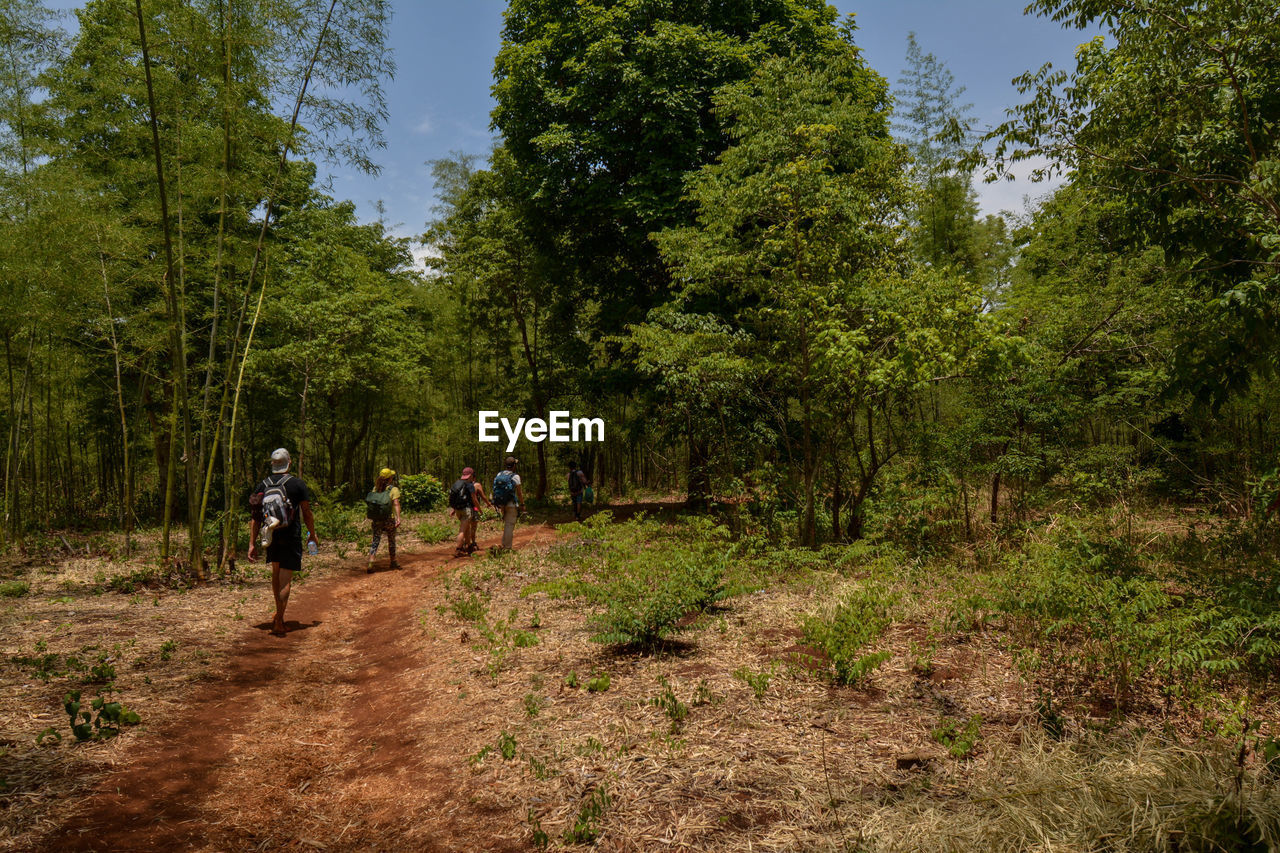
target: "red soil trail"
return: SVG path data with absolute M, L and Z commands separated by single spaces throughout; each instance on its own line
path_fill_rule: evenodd
M 484 800 L 461 752 L 472 719 L 446 671 L 455 642 L 434 633 L 443 621 L 432 605 L 443 599 L 438 577 L 461 566 L 449 542 L 418 554 L 400 553 L 401 570 L 365 574 L 363 561 L 318 582 L 294 585 L 285 638 L 268 635 L 269 620 L 250 629 L 231 651 L 222 677 L 192 690 L 185 714 L 139 740 L 128 764 L 109 773 L 63 826 L 39 848 L 51 851 L 297 850 L 492 851 L 521 850 L 523 815 L 495 814 L 476 803 Z M 549 526 L 519 528 L 517 546 L 554 536 Z

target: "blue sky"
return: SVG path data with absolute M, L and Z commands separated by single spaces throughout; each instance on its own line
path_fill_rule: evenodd
M 334 196 L 354 200 L 362 219 L 375 220 L 377 201 L 385 204 L 385 220 L 398 235 L 420 234 L 431 215 L 433 186 L 427 161 L 457 152 L 485 155 L 492 142 L 489 121 L 493 60 L 500 44 L 503 0 L 394 0 L 394 17 L 389 40 L 399 69 L 387 86 L 390 116 L 386 131 L 387 147 L 375 155 L 383 170 L 377 178 L 338 168 L 331 177 Z M 922 48 L 942 60 L 966 89 L 962 101 L 971 103 L 980 128 L 1001 122 L 1005 110 L 1019 101 L 1011 79 L 1050 60 L 1057 67 L 1072 67 L 1074 50 L 1087 35 L 1023 13 L 1024 0 L 840 0 L 834 4 L 842 14 L 856 13 L 859 30 L 857 39 L 871 65 L 895 84 L 904 64 L 907 34 L 914 31 Z M 1019 182 L 978 187 L 983 211 L 1021 210 L 1023 194 L 1040 195 L 1046 188 Z M 82 5 L 68 0 L 53 0 L 52 7 L 67 9 Z

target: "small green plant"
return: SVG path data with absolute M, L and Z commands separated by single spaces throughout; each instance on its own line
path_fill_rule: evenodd
M 80 741 L 107 739 L 119 734 L 123 725 L 137 725 L 141 720 L 137 713 L 129 710 L 121 703 L 107 700 L 111 690 L 104 690 L 90 702 L 90 707 L 94 713 L 82 709 L 81 691 L 69 691 L 64 697 L 64 709 L 68 714 L 73 735 Z
M 101 661 L 90 668 L 88 680 L 93 683 L 106 683 L 114 681 L 116 677 L 116 671 L 113 665 L 105 661 Z
M 524 705 L 527 716 L 531 718 L 536 717 L 540 712 L 546 700 L 542 697 L 534 693 L 527 693 L 524 698 Z
M 571 671 L 564 680 L 565 686 L 575 689 L 580 686 L 578 676 L 576 671 Z
M 880 637 L 890 623 L 889 609 L 895 599 L 883 590 L 869 586 L 856 588 L 845 594 L 827 615 L 805 617 L 803 630 L 805 641 L 823 651 L 831 662 L 833 678 L 837 683 L 851 685 L 860 683 L 892 655 L 887 651 L 863 653 L 865 647 Z
M 745 666 L 741 667 L 734 672 L 734 677 L 742 681 L 752 688 L 757 701 L 762 701 L 770 683 L 777 670 L 776 662 L 771 664 L 768 669 L 755 672 Z
M 696 689 L 692 705 L 697 706 L 712 704 L 716 704 L 723 699 L 715 695 L 710 688 L 705 679 L 701 679 Z
M 601 753 L 605 751 L 605 747 L 603 742 L 593 736 L 589 736 L 585 742 L 574 750 L 580 755 L 587 756 Z
M 514 736 L 503 730 L 499 735 L 498 745 L 500 753 L 504 760 L 511 760 L 515 758 L 517 750 L 517 744 Z
M 531 833 L 530 841 L 535 848 L 539 850 L 546 850 L 550 842 L 550 836 L 542 829 L 541 824 L 533 808 L 529 808 L 527 814 L 527 821 L 530 827 Z
M 587 691 L 593 693 L 604 692 L 608 690 L 610 685 L 611 680 L 608 673 L 600 672 L 587 681 Z
M 1051 693 L 1042 690 L 1034 705 L 1034 709 L 1040 726 L 1049 737 L 1055 740 L 1061 740 L 1065 734 L 1066 726 L 1066 720 L 1058 710 L 1054 708 Z
M 487 597 L 478 591 L 457 597 L 449 596 L 447 604 L 440 607 L 441 611 L 451 613 L 460 621 L 469 622 L 481 622 L 487 615 Z
M 962 724 L 960 721 L 944 716 L 940 721 L 938 726 L 931 731 L 931 735 L 934 740 L 948 749 L 949 753 L 957 759 L 963 759 L 970 755 L 980 739 L 981 715 L 974 715 Z
M 673 688 L 665 677 L 659 677 L 659 682 L 663 689 L 657 696 L 650 698 L 649 704 L 661 709 L 671 722 L 670 728 L 672 733 L 678 732 L 682 724 L 689 714 L 689 707 L 676 696 Z
M 472 767 L 477 766 L 483 762 L 487 756 L 491 753 L 492 749 L 491 745 L 485 745 L 476 753 L 468 758 L 468 762 Z
M 167 661 L 171 659 L 174 651 L 178 648 L 178 643 L 172 639 L 170 639 L 163 642 L 160 647 L 159 658 L 162 661 Z
M 534 633 L 523 631 L 516 631 L 512 638 L 514 646 L 518 648 L 524 648 L 536 646 L 539 641 L 538 636 Z
M 563 839 L 566 844 L 587 844 L 595 842 L 602 831 L 599 824 L 611 803 L 610 797 L 602 785 L 593 790 L 582 805 L 572 826 L 566 829 Z
M 66 675 L 69 667 L 60 668 L 61 656 L 56 653 L 43 653 L 34 657 L 20 656 L 15 656 L 9 659 L 15 665 L 31 668 L 32 677 L 47 683 L 51 678 Z M 42 640 L 37 646 L 37 652 L 41 651 L 48 646 L 41 646 Z
M 928 643 L 923 646 L 912 640 L 909 645 L 909 653 L 911 660 L 911 670 L 918 675 L 926 677 L 933 673 L 934 666 L 934 656 L 937 648 L 936 643 Z
M 535 780 L 542 781 L 553 778 L 559 774 L 550 766 L 548 762 L 535 756 L 530 756 L 528 759 L 530 770 Z
M 27 595 L 30 590 L 29 582 L 13 580 L 0 583 L 0 597 L 18 598 Z

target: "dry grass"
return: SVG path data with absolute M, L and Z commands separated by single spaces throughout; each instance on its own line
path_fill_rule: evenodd
M 950 790 L 910 794 L 865 816 L 861 825 L 867 849 L 890 851 L 1093 851 L 1276 850 L 1280 845 L 1280 785 L 1237 770 L 1227 750 L 1204 745 L 1194 750 L 1152 736 L 1089 737 L 1068 744 L 1031 736 L 1018 747 L 1002 747 L 984 767 Z
M 456 668 L 460 700 L 484 709 L 473 738 L 457 751 L 490 783 L 492 805 L 528 815 L 529 840 L 540 830 L 551 849 L 560 849 L 594 790 L 607 790 L 611 803 L 598 821 L 600 850 L 682 849 L 715 851 L 876 850 L 1156 850 L 1217 849 L 1191 844 L 1196 832 L 1217 829 L 1212 817 L 1243 807 L 1272 838 L 1279 827 L 1276 786 L 1250 781 L 1239 799 L 1223 796 L 1235 777 L 1227 743 L 1199 741 L 1200 719 L 1156 713 L 1134 716 L 1110 739 L 1088 734 L 1114 721 L 1089 717 L 1089 702 L 1077 703 L 1068 744 L 1051 744 L 1039 737 L 1034 690 L 1019 673 L 1000 633 L 939 635 L 930 661 L 920 662 L 936 610 L 930 601 L 905 601 L 879 646 L 894 655 L 861 689 L 831 687 L 812 670 L 824 662 L 800 642 L 802 614 L 818 611 L 849 580 L 833 572 L 811 572 L 735 599 L 700 618 L 679 641 L 650 656 L 624 652 L 591 644 L 582 601 L 519 596 L 528 583 L 564 572 L 543 550 L 476 574 L 472 587 L 487 594 L 491 625 L 516 613 L 512 628 L 536 633 L 541 641 L 530 649 L 490 642 L 477 627 L 449 616 L 467 656 Z M 942 717 L 964 720 L 981 715 L 981 740 L 972 755 L 956 760 L 930 736 Z M 689 711 L 676 726 L 659 704 L 666 683 Z M 740 672 L 773 673 L 760 701 Z M 1128 737 L 1121 732 L 1157 727 L 1174 733 L 1169 741 Z M 600 694 L 584 689 L 590 675 L 609 672 L 612 685 Z M 498 754 L 503 732 L 515 739 L 516 753 L 510 761 Z M 453 598 L 465 592 L 454 578 Z M 529 716 L 529 695 L 540 710 Z M 1277 710 L 1273 696 L 1262 713 Z M 572 672 L 580 687 L 564 684 Z

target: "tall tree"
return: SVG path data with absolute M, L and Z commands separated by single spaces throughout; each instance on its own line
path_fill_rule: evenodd
M 1107 32 L 1079 48 L 1073 72 L 1055 71 L 1048 65 L 1019 79 L 1020 90 L 1031 98 L 988 138 L 997 141 L 992 177 L 1001 177 L 1010 163 L 1034 157 L 1050 158 L 1045 171 L 1069 171 L 1077 183 L 1103 191 L 1125 207 L 1125 235 L 1135 246 L 1147 243 L 1164 249 L 1167 264 L 1188 275 L 1199 285 L 1198 309 L 1187 318 L 1179 352 L 1182 382 L 1201 398 L 1220 401 L 1261 372 L 1273 373 L 1280 364 L 1280 303 L 1276 297 L 1280 273 L 1280 65 L 1280 19 L 1272 1 L 1188 2 L 1159 0 L 1037 0 L 1028 8 L 1078 28 L 1101 25 Z
M 835 415 L 824 392 L 825 362 L 839 351 L 841 362 L 875 346 L 860 333 L 867 331 L 864 299 L 894 264 L 896 236 L 893 224 L 904 202 L 903 151 L 888 135 L 888 92 L 884 79 L 863 64 L 849 29 L 820 56 L 770 60 L 749 81 L 726 87 L 715 99 L 720 114 L 730 120 L 731 147 L 689 180 L 689 195 L 699 207 L 697 226 L 663 232 L 658 241 L 678 280 L 686 283 L 681 300 L 693 311 L 716 305 L 732 328 L 751 334 L 774 377 L 773 386 L 790 401 L 782 410 L 795 413 L 801 507 L 799 541 L 812 545 L 816 540 L 817 477 Z
M 728 143 L 722 121 L 713 110 L 712 95 L 724 84 L 743 79 L 769 55 L 816 52 L 836 37 L 834 9 L 821 0 L 751 0 L 728 4 L 674 3 L 669 0 L 629 0 L 622 2 L 547 3 L 542 0 L 512 0 L 506 12 L 502 46 L 495 62 L 493 126 L 501 133 L 516 175 L 522 214 L 536 225 L 534 249 L 555 263 L 547 272 L 561 301 L 597 300 L 599 335 L 615 334 L 667 296 L 670 280 L 649 235 L 663 228 L 688 224 L 694 211 L 682 197 L 682 175 L 711 161 Z
M 907 63 L 894 94 L 896 102 L 894 127 L 913 156 L 911 171 L 915 191 L 911 207 L 914 241 L 919 260 L 935 266 L 956 266 L 971 274 L 977 270 L 979 262 L 976 215 L 977 205 L 970 172 L 961 162 L 966 154 L 971 105 L 959 102 L 965 87 L 956 85 L 953 73 L 933 54 L 923 52 L 913 32 L 908 35 Z

